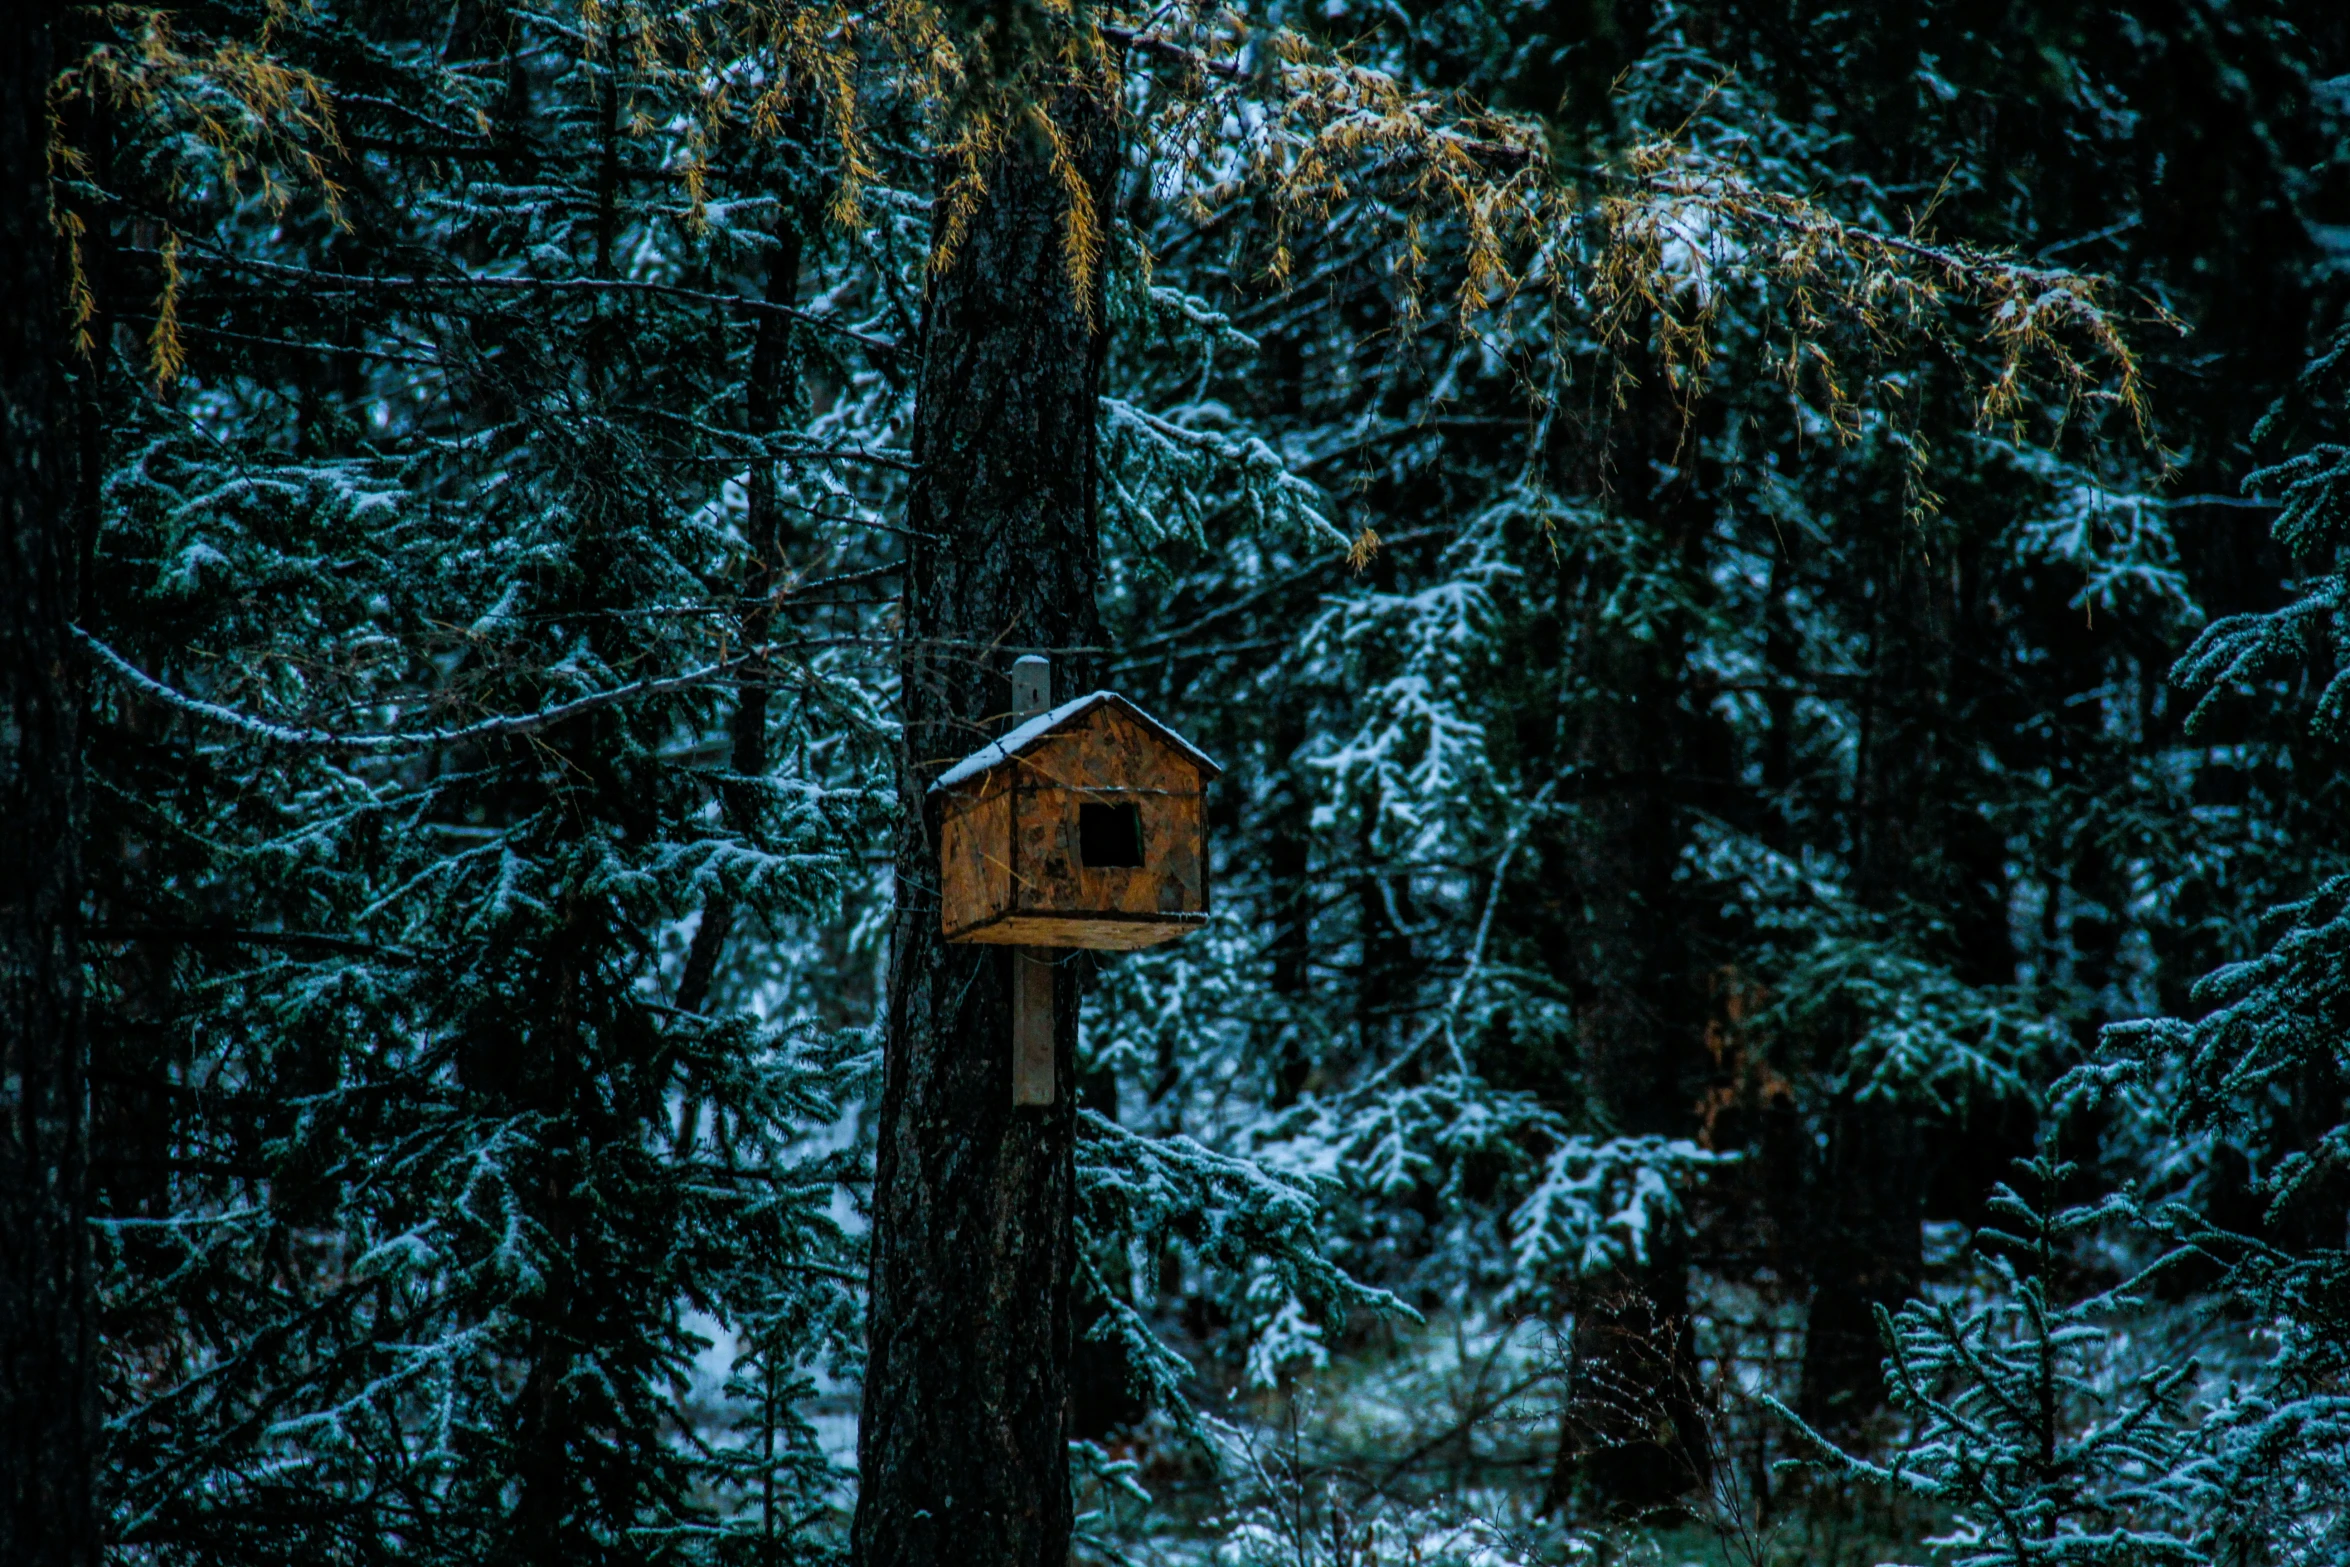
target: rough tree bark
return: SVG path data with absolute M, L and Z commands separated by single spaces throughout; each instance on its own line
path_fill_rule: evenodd
M 1087 688 L 1098 633 L 1095 409 L 1104 343 L 1098 276 L 1081 296 L 1065 263 L 1071 201 L 1034 116 L 1010 124 L 964 238 L 929 286 L 918 384 L 904 621 L 902 807 L 875 1214 L 854 1559 L 868 1567 L 1065 1567 L 1072 1521 L 1066 1440 L 1074 1255 L 1074 1059 L 1078 965 L 1063 963 L 1055 989 L 1056 1097 L 1048 1107 L 1011 1105 L 1010 948 L 945 944 L 940 937 L 934 815 L 923 793 L 942 765 L 978 746 L 1009 707 L 1007 672 L 1019 649 L 1052 654 L 1057 698 Z M 1072 88 L 1055 95 L 1050 112 L 1100 213 L 1116 167 L 1113 100 Z
M 0 307 L 0 632 L 0 1561 L 15 1567 L 90 1567 L 98 1558 L 98 1533 L 91 1481 L 94 1422 L 79 964 L 75 933 L 79 900 L 78 700 L 68 628 L 76 577 L 74 469 L 56 244 L 49 213 L 46 110 L 57 5 L 41 0 L 20 7 L 0 55 L 0 254 L 10 258 L 10 286 Z

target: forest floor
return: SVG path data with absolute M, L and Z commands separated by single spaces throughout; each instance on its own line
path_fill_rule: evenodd
M 1848 1567 L 1926 1560 L 1937 1521 L 1882 1498 L 1783 1470 L 1789 1442 L 1752 1398 L 1780 1376 L 1745 1368 L 1718 1343 L 1705 1368 L 1718 1387 L 1716 1439 L 1723 1474 L 1715 1493 L 1678 1518 L 1626 1525 L 1543 1505 L 1557 1456 L 1566 1346 L 1554 1324 L 1449 1313 L 1418 1324 L 1390 1324 L 1277 1391 L 1221 1388 L 1221 1407 L 1202 1412 L 1222 1464 L 1160 1422 L 1106 1447 L 1150 1501 L 1101 1476 L 1081 1486 L 1082 1529 L 1097 1559 L 1163 1567 L 1213 1562 L 1238 1567 L 1371 1567 L 1375 1563 L 1512 1567 L 1573 1563 L 1657 1567 Z M 1716 1317 L 1778 1328 L 1775 1314 L 1752 1309 Z

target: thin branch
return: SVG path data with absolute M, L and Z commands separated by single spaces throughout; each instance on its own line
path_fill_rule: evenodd
M 627 292 L 648 293 L 761 314 L 778 315 L 845 337 L 878 354 L 896 355 L 901 349 L 897 341 L 858 331 L 831 318 L 784 305 L 737 295 L 715 293 L 652 281 L 629 279 L 507 277 L 475 274 L 388 276 L 361 275 L 290 266 L 227 254 L 197 245 L 184 248 L 183 255 L 195 253 L 229 266 L 335 288 L 357 290 L 505 289 L 596 293 Z M 126 246 L 126 254 L 152 257 L 160 253 Z
M 196 945 L 211 944 L 272 946 L 297 951 L 308 949 L 338 953 L 350 953 L 412 959 L 416 954 L 403 948 L 389 947 L 361 938 L 324 933 L 194 925 L 90 925 L 80 931 L 85 938 L 97 941 L 167 941 Z
M 1401 1051 L 1351 1092 L 1357 1099 L 1377 1090 L 1439 1037 L 1445 1040 L 1456 1072 L 1466 1077 L 1468 1069 L 1457 1031 L 1458 1014 L 1483 964 L 1492 924 L 1508 870 L 1533 823 L 1547 809 L 1558 786 L 1573 769 L 1565 768 L 1548 779 L 1523 809 L 1509 831 L 1497 859 L 1477 928 L 1459 974 L 1438 1017 Z
M 1235 62 L 1214 58 L 1154 32 L 1132 30 L 1096 23 L 1100 37 L 1124 50 L 1163 60 L 1182 69 L 1240 84 L 1252 80 L 1252 72 Z M 1436 134 L 1438 139 L 1504 167 L 1519 167 L 1532 163 L 1537 155 L 1531 146 L 1470 135 L 1451 127 L 1443 127 Z M 1277 74 L 1288 68 L 1288 62 L 1275 60 L 1271 69 Z M 1341 61 L 1331 68 L 1352 69 Z
M 1566 773 L 1561 771 L 1546 781 L 1512 826 L 1496 862 L 1493 877 L 1467 958 L 1445 1007 L 1443 1018 L 1444 1033 L 1455 1071 L 1465 1077 L 1469 1071 L 1458 1036 L 1458 1014 L 1483 964 L 1491 929 L 1510 865 L 1535 821 L 1541 816 Z
M 678 675 L 649 679 L 560 703 L 531 714 L 498 717 L 459 727 L 407 732 L 344 734 L 285 726 L 181 693 L 148 675 L 78 625 L 72 631 L 99 664 L 141 694 L 210 723 L 238 731 L 273 744 L 301 749 L 388 754 L 428 749 L 537 731 L 612 704 L 697 686 L 722 677 L 775 649 L 758 649 Z

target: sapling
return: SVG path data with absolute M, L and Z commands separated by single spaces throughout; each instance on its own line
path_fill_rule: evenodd
M 1764 1399 L 1812 1443 L 1829 1470 L 1881 1483 L 1949 1510 L 1950 1526 L 1927 1542 L 1958 1567 L 2037 1567 L 2214 1561 L 2206 1519 L 2212 1475 L 2192 1406 L 2197 1363 L 2129 1369 L 2127 1320 L 2143 1303 L 2134 1291 L 2175 1252 L 2114 1287 L 2068 1301 L 2064 1288 L 2076 1244 L 2124 1210 L 2118 1200 L 2064 1207 L 2059 1193 L 2076 1167 L 2044 1153 L 2017 1162 L 2025 1194 L 2002 1182 L 1972 1248 L 1997 1283 L 1986 1299 L 1915 1299 L 1895 1314 L 1879 1308 L 1890 1397 L 1913 1423 L 1899 1451 L 1882 1463 L 1844 1451 L 1773 1399 Z

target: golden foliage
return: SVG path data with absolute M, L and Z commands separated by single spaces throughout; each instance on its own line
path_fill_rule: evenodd
M 2097 279 L 1961 244 L 1932 244 L 1910 234 L 1881 233 L 1842 221 L 1809 200 L 1762 188 L 1735 166 L 1666 139 L 1632 148 L 1623 181 L 1596 202 L 1601 239 L 1591 293 L 1603 339 L 1624 343 L 1649 322 L 1663 371 L 1686 402 L 1699 395 L 1712 354 L 1713 329 L 1726 289 L 1743 277 L 1774 288 L 1787 309 L 1775 365 L 1793 390 L 1809 385 L 1841 439 L 1859 434 L 1859 401 L 1852 378 L 1831 351 L 1839 326 L 1858 336 L 1878 363 L 1894 362 L 1915 338 L 1946 335 L 1952 305 L 1971 308 L 1995 363 L 1977 398 L 1983 424 L 2018 419 L 2036 374 L 2053 382 L 2067 411 L 2086 403 L 2116 404 L 2151 438 L 2142 372 Z
M 983 112 L 968 117 L 957 137 L 942 148 L 936 161 L 951 174 L 935 202 L 930 266 L 934 272 L 944 272 L 952 266 L 968 234 L 970 224 L 988 190 L 987 173 L 1001 155 L 1004 138 L 1001 122 L 993 115 Z
M 1299 228 L 1366 216 L 1388 220 L 1404 325 L 1417 320 L 1431 227 L 1450 224 L 1456 319 L 1464 331 L 1533 294 L 1547 310 L 1572 309 L 1614 355 L 1614 395 L 1620 403 L 1643 372 L 1661 376 L 1687 416 L 1703 395 L 1726 300 L 1744 290 L 1782 323 L 1772 361 L 1794 394 L 1814 398 L 1840 441 L 1860 435 L 1863 405 L 1903 395 L 1887 368 L 1982 350 L 1976 405 L 1981 423 L 2016 422 L 2033 402 L 2054 402 L 2060 420 L 2087 404 L 2119 407 L 2152 443 L 2142 371 L 2101 280 L 1973 246 L 1930 242 L 1921 232 L 1932 205 L 1902 234 L 1844 221 L 1811 197 L 1765 187 L 1733 159 L 1704 151 L 1686 132 L 1643 142 L 1580 185 L 1554 167 L 1543 127 L 1451 96 L 1421 92 L 1286 32 L 1253 33 L 1231 9 L 1156 10 L 1148 29 L 1113 33 L 1156 79 L 1158 123 L 1137 129 L 1180 178 L 1201 221 L 1244 201 L 1264 201 L 1273 215 L 1264 272 L 1276 284 L 1290 283 Z M 1908 435 L 1913 510 L 1931 510 L 1924 442 Z
M 1099 279 L 1108 240 L 1099 202 L 1051 105 L 1070 90 L 1115 97 L 1119 85 L 1108 50 L 1067 0 L 1046 0 L 1036 46 L 1007 62 L 989 59 L 989 40 L 960 33 L 947 9 L 924 0 L 885 0 L 866 6 L 749 0 L 691 11 L 663 11 L 629 0 L 615 13 L 594 13 L 633 47 L 635 88 L 684 94 L 693 103 L 681 160 L 690 227 L 703 222 L 708 151 L 733 129 L 762 139 L 826 140 L 834 154 L 835 180 L 825 206 L 830 222 L 848 228 L 863 222 L 863 192 L 878 173 L 871 121 L 878 112 L 909 112 L 921 127 L 940 178 L 932 226 L 932 269 L 950 269 L 1014 133 L 1037 136 L 1047 152 L 1049 174 L 1062 193 L 1061 250 L 1073 300 L 1088 313 L 1098 309 Z
M 121 113 L 168 122 L 191 132 L 210 157 L 209 174 L 234 192 L 247 176 L 257 177 L 272 211 L 283 211 L 294 183 L 315 193 L 339 222 L 341 191 L 332 167 L 345 153 L 325 86 L 312 72 L 287 65 L 269 52 L 270 32 L 291 13 L 284 0 L 273 0 L 258 43 L 229 40 L 183 47 L 167 11 L 118 5 L 106 11 L 128 42 L 99 44 L 58 76 L 51 88 L 52 126 L 62 123 L 61 104 L 78 94 L 104 99 Z M 80 170 L 82 161 L 70 150 L 56 149 L 52 160 Z
M 594 0 L 585 1 L 601 25 L 628 48 L 631 92 L 668 93 L 691 104 L 678 171 L 687 195 L 687 225 L 698 232 L 706 223 L 709 150 L 735 125 L 760 139 L 814 141 L 820 131 L 832 143 L 836 178 L 827 213 L 833 222 L 850 227 L 861 220 L 861 194 L 877 173 L 863 98 L 871 90 L 865 56 L 869 46 L 896 57 L 898 68 L 938 69 L 941 39 L 932 9 L 895 0 L 867 10 L 840 3 L 809 5 L 752 0 L 705 8 L 657 8 L 631 0 L 606 20 Z M 632 134 L 652 134 L 658 123 L 650 114 L 630 114 Z
M 1060 252 L 1074 303 L 1096 311 L 1108 244 L 1107 193 L 1091 189 L 1054 107 L 1074 91 L 1120 103 L 1155 188 L 1176 194 L 1203 221 L 1249 201 L 1265 207 L 1264 275 L 1288 284 L 1302 230 L 1365 214 L 1387 224 L 1403 326 L 1416 324 L 1439 234 L 1458 326 L 1475 333 L 1523 304 L 1580 318 L 1614 354 L 1619 401 L 1642 375 L 1660 376 L 1685 413 L 1702 397 L 1729 297 L 1761 296 L 1778 324 L 1772 360 L 1793 394 L 1812 400 L 1840 440 L 1859 435 L 1865 405 L 1897 403 L 1903 392 L 1884 367 L 1914 363 L 1921 352 L 1979 353 L 1978 418 L 2013 424 L 2033 401 L 2117 406 L 2147 430 L 2143 376 L 2100 281 L 1986 250 L 1852 224 L 1810 197 L 1767 187 L 1739 162 L 1679 133 L 1630 147 L 1610 169 L 1570 179 L 1554 165 L 1543 125 L 1421 90 L 1284 29 L 1260 29 L 1231 5 L 1177 2 L 1134 12 L 1047 0 L 1020 12 L 960 10 L 942 0 L 731 0 L 690 8 L 633 0 L 580 0 L 583 49 L 615 72 L 630 135 L 667 137 L 689 229 L 706 226 L 712 149 L 742 136 L 830 148 L 829 220 L 854 228 L 879 167 L 875 123 L 909 120 L 935 168 L 931 268 L 952 268 L 1014 134 L 1040 137 L 1062 199 Z M 52 104 L 81 92 L 190 128 L 224 186 L 256 172 L 273 207 L 297 184 L 338 210 L 331 160 L 342 151 L 324 85 L 269 54 L 270 34 L 292 15 L 291 0 L 273 0 L 260 42 L 182 46 L 159 9 L 112 10 L 125 44 L 100 46 L 58 79 Z M 178 365 L 170 267 L 150 354 L 159 380 Z M 73 306 L 83 342 L 94 307 L 76 262 Z M 1925 447 L 1912 439 L 1913 499 L 1923 509 Z M 63 213 L 58 227 L 78 258 L 79 227 Z
M 167 385 L 176 378 L 184 367 L 186 356 L 179 328 L 177 307 L 180 283 L 179 259 L 180 237 L 172 232 L 165 237 L 160 251 L 161 288 L 156 310 L 156 320 L 149 337 L 151 371 L 158 385 Z
M 97 302 L 84 265 L 83 244 L 86 234 L 86 225 L 80 214 L 53 205 L 52 220 L 57 231 L 66 238 L 68 250 L 68 303 L 74 353 L 86 360 L 94 350 L 92 327 L 97 315 Z
M 289 0 L 269 0 L 259 40 L 183 45 L 166 11 L 119 5 L 104 12 L 124 41 L 96 45 L 52 81 L 49 97 L 50 169 L 87 180 L 92 172 L 85 157 L 65 141 L 66 108 L 76 96 L 103 102 L 120 114 L 185 133 L 204 154 L 202 163 L 173 171 L 179 191 L 208 178 L 233 194 L 247 178 L 258 178 L 263 200 L 273 213 L 283 213 L 296 187 L 313 191 L 334 223 L 342 223 L 341 194 L 332 166 L 346 154 L 325 87 L 312 72 L 287 65 L 269 52 L 273 34 L 292 14 Z M 150 371 L 159 386 L 178 377 L 186 358 L 178 322 L 180 235 L 167 230 L 159 252 L 160 292 L 148 341 Z M 93 354 L 98 303 L 84 267 L 85 220 L 57 199 L 52 179 L 51 222 L 67 243 L 68 299 L 76 353 Z
M 831 219 L 853 226 L 874 167 L 869 119 L 882 110 L 911 111 L 924 128 L 936 174 L 931 268 L 952 268 L 1014 132 L 1041 136 L 1063 198 L 1061 253 L 1073 298 L 1091 311 L 1108 247 L 1103 201 L 1084 179 L 1052 106 L 1071 90 L 1116 95 L 1132 114 L 1124 130 L 1148 151 L 1147 177 L 1206 221 L 1242 202 L 1262 202 L 1269 215 L 1263 267 L 1270 282 L 1290 283 L 1298 235 L 1348 212 L 1387 220 L 1403 325 L 1418 321 L 1433 232 L 1443 231 L 1455 321 L 1467 332 L 1524 302 L 1577 313 L 1614 354 L 1619 402 L 1643 373 L 1660 377 L 1687 416 L 1703 395 L 1727 300 L 1742 291 L 1762 299 L 1780 324 L 1772 362 L 1794 395 L 1812 399 L 1839 440 L 1857 438 L 1866 405 L 1898 402 L 1903 390 L 1886 368 L 1980 349 L 1979 419 L 2013 423 L 2033 401 L 2054 401 L 2062 417 L 2087 404 L 2116 406 L 2149 431 L 2142 372 L 2099 280 L 1975 247 L 1874 229 L 1842 219 L 1811 197 L 1771 188 L 1682 133 L 1632 146 L 1611 169 L 1572 180 L 1554 166 L 1545 128 L 1450 95 L 1424 92 L 1284 29 L 1262 29 L 1223 3 L 1092 10 L 1047 0 L 1001 36 L 993 9 L 973 19 L 938 0 L 880 0 L 868 6 L 747 0 L 691 12 L 686 37 L 654 38 L 683 25 L 627 0 L 619 26 L 641 43 L 638 62 L 695 84 L 703 117 L 686 154 L 691 167 L 737 109 L 755 135 L 808 137 L 817 118 L 837 155 Z M 1913 508 L 1930 509 L 1924 442 L 1908 435 Z M 699 212 L 703 184 L 689 166 L 688 204 Z
M 1098 317 L 1095 285 L 1105 244 L 1092 190 L 1073 158 L 1067 137 L 1043 107 L 1031 104 L 1026 112 L 1050 146 L 1050 172 L 1062 191 L 1066 205 L 1062 222 L 1064 265 L 1072 292 L 1090 322 Z

